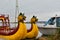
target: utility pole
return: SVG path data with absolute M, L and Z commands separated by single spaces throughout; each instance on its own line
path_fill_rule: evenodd
M 18 0 L 16 0 L 16 4 L 15 15 L 15 28 L 16 26 L 17 18 L 16 20 L 17 16 L 18 12 L 19 14 L 18 4 Z

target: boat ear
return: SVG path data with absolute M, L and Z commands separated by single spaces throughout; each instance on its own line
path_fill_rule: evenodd
M 21 11 L 19 15 L 19 16 L 22 15 L 23 15 Z
M 33 15 L 33 18 L 35 18 L 37 17 Z
M 23 15 L 24 17 L 24 12 Z
M 23 17 L 26 18 L 26 17 L 23 12 Z

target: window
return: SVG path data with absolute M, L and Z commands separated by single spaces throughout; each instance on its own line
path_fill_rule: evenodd
M 57 17 L 56 20 L 56 26 L 59 27 L 60 27 L 60 17 Z

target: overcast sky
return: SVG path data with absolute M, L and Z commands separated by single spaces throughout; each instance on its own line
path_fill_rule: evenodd
M 37 16 L 39 20 L 46 20 L 50 18 L 51 16 L 55 16 L 55 14 L 56 14 L 60 15 L 60 0 L 18 0 L 19 12 L 23 12 L 27 17 L 28 22 L 32 16 L 35 15 Z M 15 17 L 15 13 L 16 5 L 16 0 L 0 0 L 0 15 L 1 13 L 5 14 L 3 13 L 7 14 L 6 13 L 10 15 L 10 21 L 12 19 L 12 21 L 15 20 L 11 18 L 14 18 Z M 19 13 L 18 12 L 18 14 L 19 14 Z

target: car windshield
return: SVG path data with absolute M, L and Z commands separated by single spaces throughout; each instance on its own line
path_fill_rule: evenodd
M 44 26 L 48 25 L 46 24 L 53 25 L 54 25 L 55 21 L 54 23 L 55 17 L 50 18 L 47 22 L 46 22 Z
M 54 21 L 55 17 L 52 17 L 49 21 L 49 23 L 50 25 L 54 25 Z

